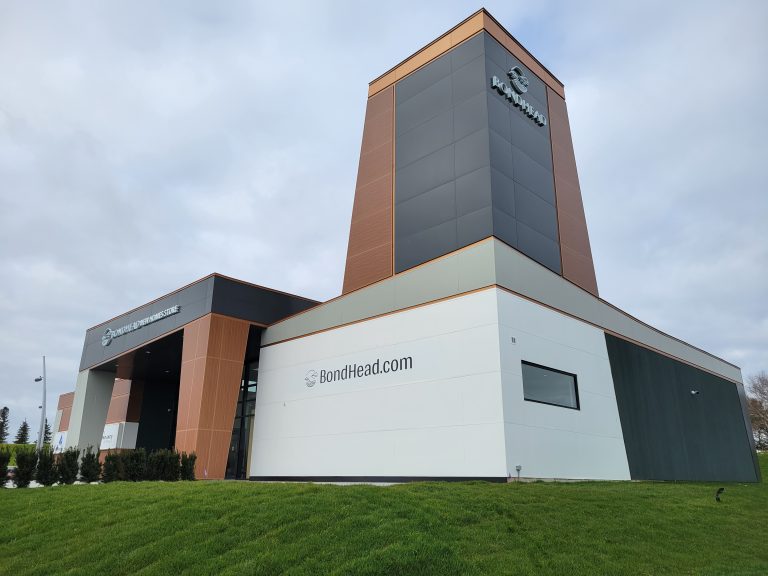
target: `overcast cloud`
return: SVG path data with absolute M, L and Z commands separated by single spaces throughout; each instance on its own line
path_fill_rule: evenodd
M 478 9 L 470 2 L 140 2 L 36 2 L 0 0 L 0 404 L 11 407 L 13 435 L 23 417 L 38 426 L 40 355 L 47 354 L 51 422 L 58 395 L 74 389 L 85 329 L 215 271 L 322 301 L 340 293 L 368 82 Z M 768 59 L 768 2 L 526 2 L 489 0 L 485 7 L 564 83 L 601 297 L 652 325 L 741 366 L 745 377 L 768 366 L 768 243 L 766 63 Z

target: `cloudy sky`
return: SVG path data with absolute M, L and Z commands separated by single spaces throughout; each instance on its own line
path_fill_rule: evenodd
M 74 389 L 85 329 L 214 271 L 317 299 L 327 299 L 340 293 L 368 82 L 478 9 L 476 2 L 334 2 L 138 1 L 88 2 L 0 0 L 0 404 L 11 407 L 13 435 L 22 418 L 39 423 L 41 354 L 48 356 L 49 417 L 52 421 L 58 394 Z M 485 7 L 564 83 L 601 296 L 648 323 L 742 366 L 745 377 L 768 367 L 768 121 L 765 67 L 768 60 L 768 3 L 763 1 L 567 2 L 489 0 Z

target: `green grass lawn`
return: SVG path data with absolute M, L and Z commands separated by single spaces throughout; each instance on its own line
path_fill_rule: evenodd
M 368 574 L 372 575 L 419 574 L 590 574 L 768 574 L 768 484 L 727 484 L 722 503 L 713 499 L 718 484 L 629 483 L 622 482 L 489 484 L 485 483 L 420 483 L 386 487 L 232 482 L 146 483 L 0 490 L 0 574 Z M 760 456 L 764 479 L 768 477 L 768 454 Z

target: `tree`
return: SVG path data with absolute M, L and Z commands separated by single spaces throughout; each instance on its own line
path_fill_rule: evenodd
M 768 450 L 768 373 L 762 371 L 748 378 L 748 405 L 755 443 L 758 450 Z
M 45 419 L 44 438 L 43 444 L 46 445 L 46 444 L 50 445 L 52 437 L 50 425 L 49 424 L 47 418 Z
M 20 426 L 15 439 L 15 444 L 27 444 L 29 441 L 29 425 L 28 425 L 26 418 Z
M 6 444 L 8 437 L 9 415 L 9 408 L 5 405 L 0 411 L 0 444 Z

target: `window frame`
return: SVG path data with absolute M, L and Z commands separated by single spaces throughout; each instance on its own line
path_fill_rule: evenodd
M 524 401 L 580 411 L 580 398 L 578 384 L 578 378 L 577 374 L 524 360 L 521 360 L 521 375 L 523 387 L 523 397 Z M 569 376 L 573 378 L 573 383 L 576 405 L 572 406 L 528 398 L 526 397 L 524 376 L 522 370 L 522 365 L 526 365 L 545 370 Z

